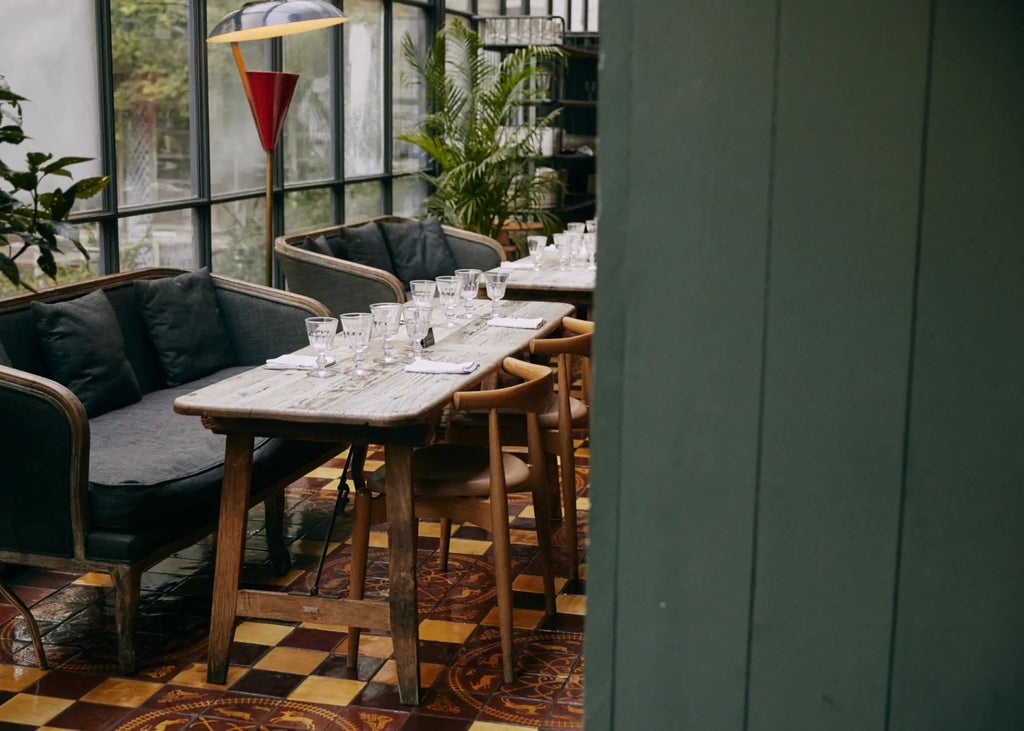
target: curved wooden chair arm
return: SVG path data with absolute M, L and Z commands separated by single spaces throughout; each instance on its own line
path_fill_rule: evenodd
M 530 350 L 531 354 L 550 355 L 557 355 L 566 354 L 583 357 L 591 357 L 592 332 L 560 338 L 540 338 L 530 341 Z
M 596 324 L 592 321 L 579 319 L 574 317 L 567 316 L 562 319 L 562 327 L 575 334 L 593 334 Z
M 454 393 L 454 405 L 457 410 L 507 409 L 535 413 L 544 411 L 548 408 L 553 390 L 553 376 L 551 367 L 526 362 L 513 358 L 507 358 L 503 361 L 502 368 L 505 373 L 524 379 L 524 382 L 503 388 L 481 391 L 466 391 Z

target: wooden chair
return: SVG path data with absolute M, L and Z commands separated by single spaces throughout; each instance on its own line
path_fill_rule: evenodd
M 506 374 L 524 379 L 521 383 L 491 390 L 459 392 L 454 395 L 455 409 L 487 410 L 488 416 L 488 442 L 486 447 L 440 443 L 417 450 L 412 458 L 415 518 L 440 518 L 478 525 L 491 532 L 505 682 L 513 681 L 513 618 L 508 493 L 532 491 L 539 547 L 541 552 L 546 614 L 554 613 L 554 577 L 551 563 L 550 506 L 538 413 L 548 408 L 553 394 L 553 375 L 549 367 L 506 357 L 502 368 Z M 356 491 L 352 540 L 352 575 L 350 585 L 350 598 L 363 599 L 370 525 L 385 521 L 385 465 L 371 475 L 365 488 Z M 501 443 L 499 411 L 514 410 L 525 414 L 528 437 L 527 462 L 504 451 Z M 348 667 L 355 667 L 358 655 L 359 628 L 349 628 Z
M 564 337 L 532 340 L 530 344 L 530 353 L 556 358 L 558 392 L 538 418 L 542 433 L 542 444 L 546 456 L 545 463 L 551 485 L 561 483 L 561 507 L 566 533 L 566 547 L 570 579 L 578 579 L 578 529 L 576 505 L 575 433 L 589 428 L 590 397 L 590 361 L 594 322 L 565 316 L 562 321 L 563 329 L 569 334 Z M 450 420 L 446 433 L 446 440 L 452 443 L 476 444 L 480 442 L 484 424 L 480 414 L 455 414 Z M 520 414 L 502 414 L 502 428 L 507 444 L 524 444 L 526 438 Z M 446 565 L 448 545 L 450 538 L 450 522 L 442 520 L 440 556 L 443 569 Z M 577 366 L 581 374 L 582 387 L 580 400 L 570 395 Z M 552 514 L 559 510 L 556 493 L 552 493 Z

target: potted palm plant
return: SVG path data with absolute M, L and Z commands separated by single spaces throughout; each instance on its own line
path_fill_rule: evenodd
M 560 110 L 534 115 L 521 115 L 522 109 L 538 105 L 547 91 L 538 81 L 550 73 L 550 64 L 564 62 L 563 52 L 556 47 L 534 46 L 517 49 L 497 61 L 487 55 L 479 35 L 456 20 L 439 31 L 425 57 L 420 57 L 408 34 L 403 40 L 403 56 L 423 83 L 427 92 L 428 112 L 414 128 L 396 136 L 420 148 L 435 162 L 435 169 L 420 174 L 432 191 L 425 202 L 426 211 L 451 225 L 497 238 L 508 221 L 537 220 L 549 230 L 559 223 L 548 208 L 556 198 L 560 182 L 556 176 L 536 175 L 534 167 L 545 129 L 552 127 Z
M 51 279 L 56 279 L 58 270 L 55 254 L 60 253 L 60 241 L 70 241 L 87 259 L 88 253 L 80 243 L 77 227 L 66 221 L 76 201 L 94 196 L 110 181 L 108 176 L 82 178 L 65 189 L 57 188 L 43 193 L 42 182 L 49 176 L 72 178 L 68 166 L 87 161 L 91 158 L 67 156 L 55 159 L 51 153 L 27 152 L 25 170 L 12 169 L 0 158 L 0 271 L 12 284 L 32 290 L 32 285 L 22 277 L 18 264 L 19 258 L 31 252 L 39 269 Z M 0 75 L 0 144 L 18 145 L 28 139 L 22 127 L 21 102 L 27 99 L 13 92 Z

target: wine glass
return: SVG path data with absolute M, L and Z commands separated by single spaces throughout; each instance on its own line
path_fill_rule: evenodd
M 572 241 L 574 234 L 566 232 L 552 234 L 558 255 L 558 270 L 565 270 L 571 257 L 573 241 Z
M 541 261 L 547 241 L 546 236 L 540 235 L 529 235 L 527 238 L 528 251 L 533 263 L 533 269 L 539 269 Z
M 362 354 L 368 348 L 373 330 L 373 322 L 372 313 L 347 313 L 340 315 L 340 320 L 344 337 L 347 344 L 352 350 L 354 355 L 354 375 L 363 376 L 367 374 L 362 362 Z
M 371 314 L 377 331 L 382 337 L 383 347 L 382 363 L 387 364 L 398 362 L 392 354 L 391 340 L 398 332 L 401 322 L 402 305 L 394 302 L 376 303 L 370 305 Z
M 414 303 L 404 304 L 403 313 L 407 335 L 411 339 L 413 347 L 413 360 L 421 357 L 423 350 L 421 341 L 426 335 L 430 327 L 432 308 L 418 305 Z
M 500 301 L 504 296 L 509 275 L 508 271 L 495 270 L 497 271 L 489 271 L 485 273 L 485 284 L 488 297 L 491 299 L 491 317 L 496 316 Z
M 583 243 L 585 252 L 586 252 L 588 264 L 587 269 L 592 271 L 596 270 L 596 265 L 595 260 L 597 241 L 597 232 L 588 232 L 583 234 Z
M 431 307 L 436 289 L 436 282 L 433 280 L 410 280 L 410 289 L 414 303 L 420 306 Z
M 445 319 L 445 326 L 453 329 L 456 325 L 454 318 L 455 309 L 461 297 L 461 278 L 457 276 L 439 276 L 435 278 L 440 301 L 444 309 Z
M 456 269 L 454 274 L 459 277 L 462 285 L 460 295 L 464 302 L 465 310 L 465 317 L 468 321 L 473 319 L 470 303 L 477 298 L 479 287 L 479 280 L 482 270 L 472 268 Z
M 305 319 L 306 331 L 310 345 L 316 354 L 316 369 L 310 372 L 311 376 L 322 378 L 334 375 L 326 370 L 326 351 L 332 346 L 338 325 L 338 319 L 331 317 L 310 317 Z

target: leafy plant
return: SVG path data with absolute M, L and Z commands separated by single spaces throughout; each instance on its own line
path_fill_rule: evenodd
M 446 223 L 496 238 L 507 220 L 532 217 L 551 230 L 558 221 L 544 206 L 561 184 L 557 178 L 535 176 L 531 168 L 543 129 L 552 125 L 560 110 L 520 124 L 511 123 L 524 106 L 542 99 L 536 79 L 549 72 L 551 63 L 564 62 L 564 55 L 559 48 L 538 46 L 516 49 L 497 62 L 487 56 L 479 35 L 456 20 L 439 31 L 425 58 L 419 56 L 409 34 L 403 38 L 403 56 L 426 86 L 429 109 L 414 130 L 398 135 L 397 139 L 416 145 L 435 161 L 438 173 L 424 172 L 420 174 L 433 190 L 424 203 L 427 212 Z
M 81 157 L 66 156 L 54 159 L 52 153 L 30 152 L 26 155 L 27 170 L 14 170 L 0 159 L 0 271 L 12 284 L 32 290 L 33 286 L 22 280 L 16 261 L 33 247 L 37 252 L 36 265 L 51 279 L 57 279 L 58 265 L 53 254 L 60 252 L 59 239 L 70 240 L 87 259 L 89 255 L 80 242 L 77 227 L 66 221 L 76 201 L 94 196 L 110 181 L 108 176 L 82 178 L 65 189 L 56 188 L 50 192 L 40 192 L 42 181 L 49 176 L 72 177 L 67 167 L 92 159 Z M 23 130 L 21 104 L 26 98 L 14 93 L 0 75 L 0 144 L 18 145 L 28 139 Z

